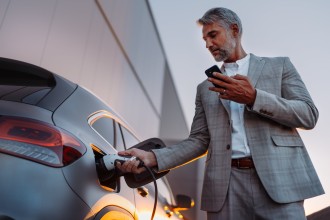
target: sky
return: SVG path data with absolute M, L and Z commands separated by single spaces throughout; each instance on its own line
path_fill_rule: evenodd
M 231 0 L 149 0 L 154 17 L 165 52 L 183 111 L 189 128 L 194 115 L 196 88 L 199 83 L 206 79 L 204 72 L 208 67 L 216 64 L 213 58 L 206 48 L 202 36 L 201 28 L 195 23 L 207 10 L 213 7 L 226 7 L 237 13 L 243 23 L 243 34 L 242 41 L 243 47 L 247 53 L 252 53 L 258 56 L 288 56 L 302 77 L 320 113 L 318 124 L 312 131 L 299 130 L 325 190 L 326 194 L 305 201 L 306 214 L 312 213 L 330 205 L 330 147 L 326 138 L 329 133 L 327 127 L 330 122 L 329 105 L 330 87 L 329 83 L 330 78 L 329 67 L 330 58 L 329 54 L 330 48 L 330 15 L 329 11 L 330 5 L 330 0 L 317 0 L 313 1 L 307 0 L 251 0 L 247 1 Z

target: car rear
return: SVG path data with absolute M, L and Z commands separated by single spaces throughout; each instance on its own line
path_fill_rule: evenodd
M 16 219 L 83 219 L 90 211 L 90 207 L 69 187 L 61 168 L 68 166 L 83 156 L 86 151 L 85 145 L 68 132 L 55 126 L 52 119 L 53 111 L 76 89 L 76 85 L 54 75 L 50 72 L 36 66 L 4 58 L 0 58 L 0 65 L 0 164 L 2 168 L 0 174 L 0 216 Z

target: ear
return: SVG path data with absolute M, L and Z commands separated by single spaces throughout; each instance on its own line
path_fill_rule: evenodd
M 234 37 L 238 37 L 239 35 L 239 29 L 237 24 L 232 24 L 231 27 L 232 34 Z

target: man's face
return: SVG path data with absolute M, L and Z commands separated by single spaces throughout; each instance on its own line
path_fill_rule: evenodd
M 228 30 L 225 28 L 221 26 L 216 23 L 212 23 L 212 24 L 203 25 L 203 30 L 202 28 L 203 36 L 204 41 L 205 40 L 206 44 L 206 48 L 208 48 L 211 53 L 215 59 L 215 60 L 219 62 L 228 60 L 234 53 L 235 51 L 236 43 L 235 38 L 234 38 L 230 29 Z

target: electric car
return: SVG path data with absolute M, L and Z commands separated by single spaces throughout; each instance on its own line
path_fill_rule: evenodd
M 140 184 L 136 178 L 122 178 L 116 170 L 106 172 L 100 164 L 104 155 L 114 154 L 131 146 L 144 147 L 143 143 L 150 143 L 147 141 L 141 143 L 127 123 L 107 105 L 86 89 L 58 75 L 37 66 L 23 62 L 6 58 L 0 58 L 0 215 L 0 219 L 34 220 L 45 219 L 67 220 L 94 219 L 128 219 L 141 220 L 150 219 L 156 199 L 158 203 L 154 219 L 184 219 L 179 211 L 192 207 L 192 199 L 183 195 L 179 195 L 174 199 L 169 185 L 165 177 L 157 179 L 158 194 L 157 198 L 154 184 L 148 180 L 148 175 L 138 177 L 143 180 Z M 150 148 L 159 146 L 159 143 Z

